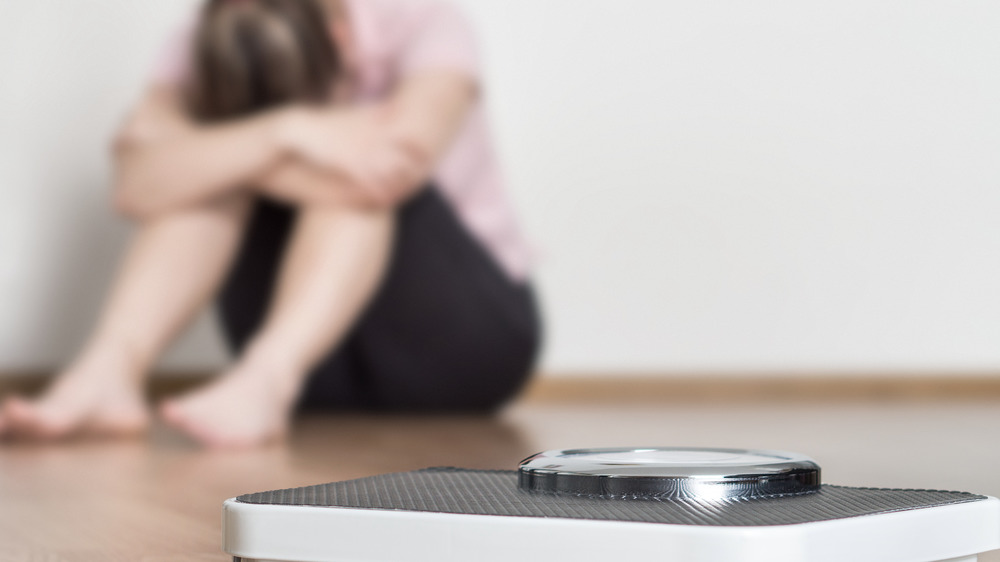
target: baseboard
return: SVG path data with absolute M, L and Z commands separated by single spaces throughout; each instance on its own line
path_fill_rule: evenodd
M 171 372 L 157 373 L 152 376 L 147 387 L 147 393 L 150 398 L 155 400 L 192 389 L 201 384 L 210 377 L 212 373 L 193 371 L 195 372 Z M 29 372 L 25 371 L 11 372 L 0 371 L 0 397 L 12 394 L 34 395 L 42 390 L 50 381 L 53 375 L 43 372 Z
M 662 375 L 632 376 L 542 377 L 535 380 L 526 391 L 524 399 L 534 402 L 563 403 L 623 403 L 736 402 L 838 401 L 913 401 L 974 400 L 1000 400 L 1000 374 L 875 374 L 867 376 L 858 373 L 822 374 L 809 373 L 768 375 L 754 374 L 705 374 L 698 376 L 688 374 L 666 373 Z
M 740 373 L 695 375 L 674 373 L 642 375 L 598 375 L 574 376 L 561 373 L 553 376 L 538 376 L 524 391 L 520 400 L 531 403 L 572 404 L 713 402 L 864 401 L 1000 400 L 1000 373 L 874 374 L 867 376 L 857 373 L 829 374 L 818 375 L 814 373 L 769 375 Z M 190 389 L 202 383 L 210 375 L 197 372 L 172 372 L 158 374 L 151 378 L 148 394 L 154 400 Z M 0 373 L 0 396 L 12 393 L 32 394 L 42 389 L 50 378 L 43 373 Z

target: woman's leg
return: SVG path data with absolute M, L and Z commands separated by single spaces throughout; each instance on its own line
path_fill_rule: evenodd
M 487 412 L 496 410 L 520 390 L 534 368 L 542 340 L 541 319 L 530 284 L 511 278 L 461 222 L 448 201 L 432 186 L 418 195 L 399 213 L 393 261 L 383 285 L 350 338 L 349 351 L 363 385 L 360 392 L 365 404 L 375 409 L 396 411 Z M 309 385 L 322 389 L 322 372 Z
M 301 208 L 284 257 L 276 290 L 263 325 L 230 371 L 207 387 L 182 398 L 165 402 L 161 410 L 168 421 L 206 444 L 220 446 L 249 446 L 279 437 L 285 432 L 294 406 L 307 373 L 345 337 L 379 285 L 389 258 L 395 220 L 391 211 L 375 211 L 346 206 Z
M 479 242 L 472 237 L 437 189 L 430 185 L 395 212 L 391 259 L 377 292 L 347 335 L 328 348 L 325 358 L 311 370 L 299 407 L 325 410 L 362 409 L 484 411 L 495 409 L 518 391 L 533 368 L 541 340 L 540 320 L 531 285 L 511 279 Z M 243 248 L 220 298 L 220 309 L 224 330 L 234 353 L 242 354 L 260 331 L 277 284 L 276 278 L 289 243 L 296 213 L 294 208 L 260 201 L 248 228 Z
M 250 200 L 241 195 L 206 206 L 156 218 L 140 225 L 93 334 L 78 356 L 39 399 L 9 398 L 0 412 L 0 434 L 52 439 L 79 432 L 122 434 L 140 432 L 147 426 L 149 417 L 142 389 L 143 377 L 166 346 L 215 292 L 237 245 Z

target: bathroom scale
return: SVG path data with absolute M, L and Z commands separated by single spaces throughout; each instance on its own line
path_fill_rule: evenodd
M 974 562 L 980 553 L 1000 548 L 1000 499 L 956 491 L 849 487 L 822 483 L 820 466 L 808 456 L 790 452 L 735 449 L 651 447 L 556 450 L 540 453 L 522 461 L 517 470 L 477 470 L 443 467 L 243 495 L 223 502 L 223 548 L 239 562 L 637 562 L 641 561 L 810 562 Z

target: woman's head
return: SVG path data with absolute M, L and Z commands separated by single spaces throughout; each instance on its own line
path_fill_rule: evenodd
M 193 72 L 189 95 L 190 110 L 195 117 L 204 121 L 217 121 L 247 115 L 268 108 L 292 102 L 319 101 L 327 96 L 341 69 L 341 59 L 327 28 L 327 18 L 321 0 L 207 0 L 195 36 L 193 58 Z

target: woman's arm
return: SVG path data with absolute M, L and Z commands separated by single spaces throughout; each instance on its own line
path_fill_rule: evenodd
M 340 105 L 278 109 L 270 113 L 222 125 L 199 126 L 189 121 L 174 91 L 154 90 L 121 130 L 116 143 L 117 181 L 115 199 L 117 208 L 130 217 L 146 217 L 204 202 L 247 185 L 256 185 L 262 194 L 298 204 L 351 202 L 371 206 L 394 206 L 421 187 L 461 126 L 477 96 L 474 80 L 459 72 L 429 71 L 410 75 L 384 103 L 348 109 Z
M 339 106 L 297 109 L 289 121 L 287 138 L 292 155 L 322 171 L 334 174 L 341 188 L 355 189 L 371 205 L 392 206 L 403 200 L 424 184 L 436 164 L 453 141 L 476 98 L 477 92 L 475 81 L 463 73 L 447 71 L 424 71 L 407 77 L 386 101 L 369 106 L 345 109 Z M 309 189 L 298 194 L 305 200 L 310 200 Z M 320 200 L 330 195 L 319 190 L 315 196 Z M 324 182 L 315 182 L 318 188 Z
M 475 80 L 462 72 L 445 70 L 435 71 L 427 70 L 406 78 L 387 102 L 389 115 L 389 135 L 413 151 L 422 154 L 425 172 L 429 172 L 450 146 L 464 123 L 479 93 Z
M 114 199 L 116 207 L 125 215 L 143 218 L 211 200 L 248 184 L 273 167 L 281 158 L 286 112 L 281 110 L 221 125 L 201 126 L 190 121 L 181 105 L 178 94 L 168 89 L 157 89 L 152 91 L 120 130 L 115 143 L 116 182 Z
M 287 158 L 271 170 L 260 177 L 255 184 L 255 190 L 263 196 L 292 205 L 372 207 L 377 208 L 382 206 L 374 202 L 353 184 L 342 176 L 299 159 Z

